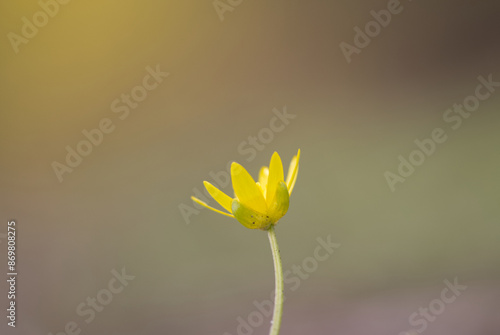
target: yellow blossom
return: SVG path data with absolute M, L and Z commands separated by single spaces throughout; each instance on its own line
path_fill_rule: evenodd
M 276 151 L 272 156 L 269 167 L 263 166 L 259 173 L 258 182 L 255 182 L 251 175 L 240 164 L 233 162 L 231 166 L 231 176 L 235 197 L 232 198 L 205 180 L 204 185 L 209 193 L 227 212 L 212 207 L 195 197 L 191 197 L 193 201 L 216 212 L 236 219 L 244 226 L 251 229 L 260 229 L 267 230 L 272 225 L 276 224 L 280 218 L 286 214 L 289 206 L 289 199 L 295 184 L 298 172 L 300 155 L 300 148 L 297 155 L 293 157 L 290 164 L 286 180 L 284 178 L 283 165 L 280 157 Z

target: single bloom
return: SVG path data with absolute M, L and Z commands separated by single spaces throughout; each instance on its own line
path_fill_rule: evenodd
M 251 229 L 258 229 L 267 230 L 272 225 L 276 224 L 287 212 L 289 205 L 289 198 L 293 190 L 297 177 L 299 165 L 300 153 L 300 148 L 297 155 L 292 158 L 287 175 L 286 181 L 284 178 L 283 165 L 280 157 L 277 152 L 273 152 L 269 167 L 264 166 L 260 169 L 258 182 L 255 182 L 251 175 L 240 164 L 233 162 L 231 166 L 231 178 L 235 197 L 232 198 L 205 180 L 204 185 L 209 193 L 227 212 L 212 207 L 196 197 L 192 196 L 192 200 L 201 205 L 216 212 L 236 219 L 244 226 Z

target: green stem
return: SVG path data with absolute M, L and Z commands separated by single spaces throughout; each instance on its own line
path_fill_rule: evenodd
M 277 241 L 274 226 L 272 224 L 268 231 L 268 235 L 270 243 L 273 256 L 274 263 L 275 277 L 275 297 L 273 317 L 271 324 L 270 335 L 278 335 L 280 330 L 283 308 L 283 292 L 284 288 L 283 275 L 282 265 Z

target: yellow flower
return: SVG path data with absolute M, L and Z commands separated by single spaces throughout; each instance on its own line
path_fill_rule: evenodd
M 289 206 L 289 197 L 291 194 L 297 178 L 300 155 L 300 148 L 297 154 L 291 161 L 285 183 L 282 161 L 280 157 L 276 151 L 272 156 L 269 167 L 263 166 L 259 173 L 259 181 L 256 183 L 249 173 L 240 164 L 233 162 L 231 166 L 231 175 L 235 198 L 232 198 L 224 193 L 208 182 L 204 180 L 204 185 L 209 193 L 227 212 L 216 209 L 208 205 L 196 197 L 191 197 L 192 200 L 203 206 L 216 212 L 236 219 L 244 226 L 251 229 L 260 229 L 267 230 L 272 225 L 276 224 L 280 218 L 286 214 Z

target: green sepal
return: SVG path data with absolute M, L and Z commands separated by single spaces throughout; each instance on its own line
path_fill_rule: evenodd
M 287 187 L 285 183 L 281 181 L 278 183 L 275 194 L 273 202 L 269 208 L 269 212 L 273 223 L 277 222 L 277 221 L 287 213 L 289 206 L 289 192 Z
M 232 212 L 234 216 L 241 224 L 247 228 L 252 229 L 267 229 L 272 222 L 270 216 L 256 211 L 249 208 L 240 203 L 237 199 L 233 199 L 232 204 Z

